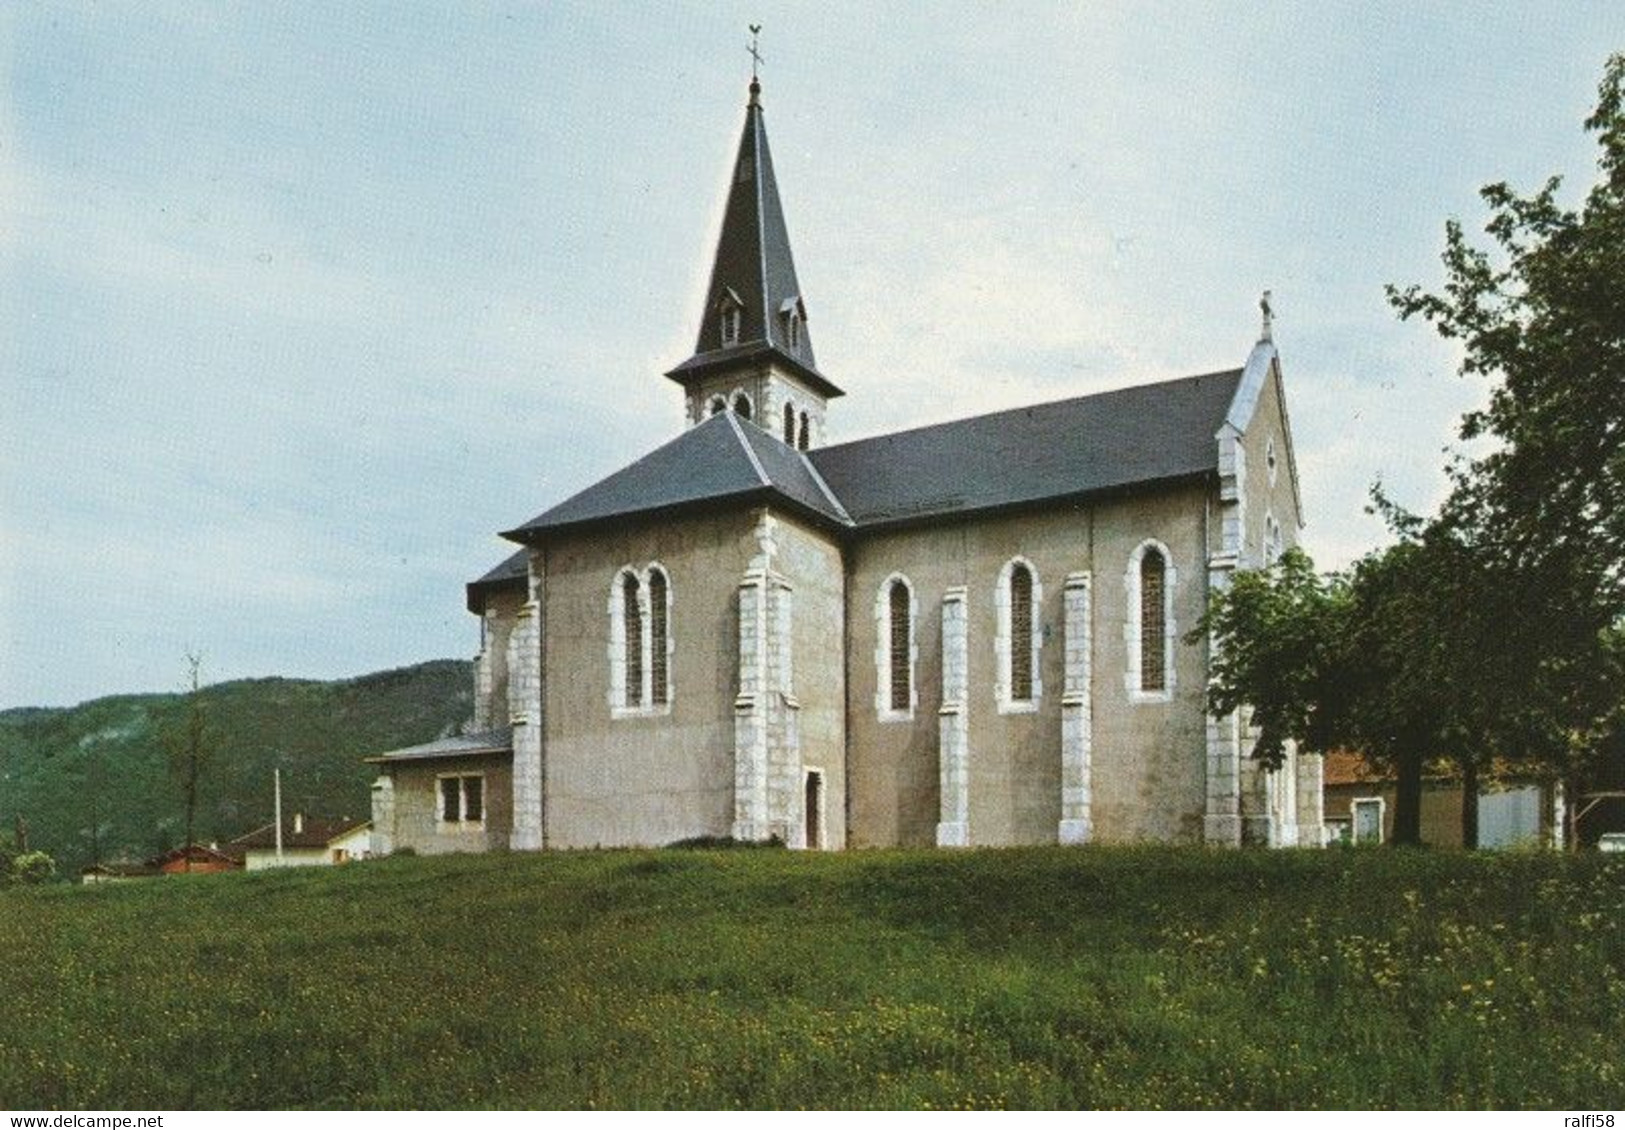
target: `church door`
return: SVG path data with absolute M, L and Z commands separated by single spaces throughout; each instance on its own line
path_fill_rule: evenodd
M 823 777 L 821 772 L 815 770 L 806 772 L 804 817 L 805 833 L 804 846 L 810 850 L 819 850 L 823 848 L 822 835 L 823 813 Z

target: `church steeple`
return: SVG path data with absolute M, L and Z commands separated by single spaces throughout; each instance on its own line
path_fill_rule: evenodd
M 743 412 L 773 433 L 785 403 L 794 398 L 793 412 L 813 410 L 821 434 L 824 401 L 843 393 L 817 370 L 808 325 L 807 305 L 799 286 L 764 125 L 760 81 L 753 76 L 744 125 L 693 355 L 666 375 L 689 390 L 691 423 L 706 417 L 719 403 L 735 409 L 738 391 L 745 391 L 749 409 Z

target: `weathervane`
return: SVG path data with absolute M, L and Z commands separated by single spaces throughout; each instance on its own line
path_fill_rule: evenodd
M 1270 290 L 1265 290 L 1262 294 L 1259 304 L 1262 315 L 1262 320 L 1260 340 L 1264 342 L 1272 342 L 1272 331 L 1273 313 Z
M 759 35 L 762 25 L 748 25 L 753 38 L 747 50 L 753 59 L 752 70 L 752 78 L 753 84 L 759 80 L 759 65 L 765 61 L 759 50 Z

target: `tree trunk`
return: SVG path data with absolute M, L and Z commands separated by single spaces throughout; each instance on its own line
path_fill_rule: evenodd
M 1420 826 L 1420 811 L 1422 780 L 1422 756 L 1418 753 L 1406 753 L 1399 758 L 1392 843 L 1397 846 L 1417 846 L 1421 845 Z
M 1468 850 L 1476 850 L 1479 845 L 1479 793 L 1478 770 L 1476 762 L 1470 759 L 1463 765 L 1462 790 L 1461 833 L 1462 847 Z

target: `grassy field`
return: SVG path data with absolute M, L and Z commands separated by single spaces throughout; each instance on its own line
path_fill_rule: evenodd
M 1625 859 L 1376 852 L 1217 853 L 1188 850 L 1035 850 L 805 855 L 775 851 L 598 853 L 387 860 L 328 870 L 175 879 L 98 889 L 10 889 L 0 897 L 0 1108 L 412 1107 L 1623 1107 L 1625 1098 Z

